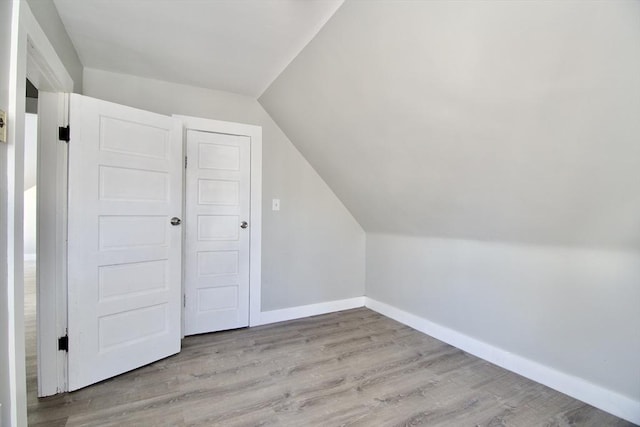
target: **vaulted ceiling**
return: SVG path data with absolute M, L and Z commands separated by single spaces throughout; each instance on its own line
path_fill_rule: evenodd
M 487 1 L 319 0 L 134 0 L 54 0 L 84 66 L 256 96 L 264 107 L 367 231 L 541 244 L 576 245 L 640 249 L 640 33 L 640 1 Z
M 341 4 L 342 0 L 75 0 L 53 0 L 84 67 L 88 67 L 238 93 L 258 97 L 277 76 L 312 38 Z
M 543 244 L 640 248 L 640 2 L 434 1 L 346 1 L 321 31 L 258 100 L 368 231 Z

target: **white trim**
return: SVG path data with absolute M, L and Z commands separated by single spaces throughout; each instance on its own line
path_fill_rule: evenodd
M 193 130 L 222 133 L 234 135 L 244 135 L 251 138 L 251 167 L 250 230 L 250 277 L 249 326 L 255 326 L 260 319 L 261 301 L 261 271 L 262 265 L 261 261 L 262 213 L 262 127 L 258 126 L 231 122 L 177 115 L 173 115 L 174 119 L 181 124 L 183 138 L 187 130 Z
M 27 64 L 26 75 L 39 91 L 51 91 L 72 92 L 74 85 L 73 80 L 60 59 L 57 55 L 46 35 L 37 22 L 29 7 L 24 7 L 21 4 L 21 25 L 24 25 L 27 33 Z
M 67 252 L 66 248 L 67 234 L 67 170 L 68 148 L 66 143 L 58 140 L 58 127 L 68 125 L 68 94 L 39 91 L 38 106 L 38 131 L 37 242 L 37 340 L 38 396 L 41 397 L 67 391 L 67 353 L 57 350 L 58 337 L 65 336 L 67 326 Z
M 24 327 L 24 294 L 23 265 L 23 203 L 24 189 L 23 185 L 25 116 L 25 80 L 27 35 L 20 16 L 27 3 L 14 1 L 12 7 L 8 119 L 6 158 L 7 163 L 6 172 L 7 197 L 6 210 L 6 229 L 0 232 L 6 236 L 6 249 L 7 317 L 8 329 L 7 333 L 8 373 L 10 399 L 6 404 L 4 418 L 9 420 L 11 426 L 27 426 Z
M 24 261 L 35 261 L 36 259 L 36 254 L 34 253 L 25 253 L 24 256 Z
M 262 325 L 296 319 L 318 315 L 356 308 L 365 306 L 365 297 L 355 297 L 352 298 L 313 304 L 269 311 L 261 312 L 259 322 L 251 326 Z
M 640 402 L 584 380 L 504 350 L 433 322 L 390 305 L 365 296 L 365 306 L 383 315 L 406 325 L 494 364 L 561 392 L 621 418 L 625 419 L 636 424 L 640 424 Z
M 27 3 L 23 1 L 12 1 L 12 23 L 8 111 L 9 115 L 7 153 L 7 196 L 6 237 L 7 253 L 8 321 L 9 385 L 11 400 L 5 407 L 5 419 L 9 419 L 12 426 L 27 426 L 25 357 L 24 340 L 24 303 L 23 256 L 22 244 L 23 236 L 23 194 L 25 99 L 26 74 L 34 75 L 34 69 L 42 78 L 39 82 L 50 90 L 59 91 L 73 91 L 73 82 L 49 41 L 33 15 Z

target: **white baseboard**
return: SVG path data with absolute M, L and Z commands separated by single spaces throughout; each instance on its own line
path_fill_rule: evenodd
M 547 386 L 621 418 L 640 425 L 640 402 L 631 398 L 609 390 L 582 379 L 554 369 L 478 340 L 387 304 L 365 297 L 365 306 L 383 315 L 485 360 Z
M 267 324 L 296 319 L 333 312 L 361 307 L 363 307 L 365 302 L 365 297 L 357 297 L 353 298 L 294 307 L 276 310 L 261 312 L 259 320 L 254 326 Z

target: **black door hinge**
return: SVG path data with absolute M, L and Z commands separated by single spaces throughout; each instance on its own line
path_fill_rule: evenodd
M 59 140 L 62 141 L 69 142 L 70 140 L 70 127 L 68 126 L 64 127 L 60 127 L 58 128 L 59 132 Z
M 59 337 L 58 342 L 58 350 L 60 351 L 64 351 L 68 352 L 69 350 L 69 344 L 68 335 L 66 335 L 62 337 Z

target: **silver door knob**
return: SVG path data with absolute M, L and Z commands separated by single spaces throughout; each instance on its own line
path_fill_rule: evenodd
M 176 226 L 181 224 L 181 219 L 177 217 L 173 217 L 170 221 L 171 225 Z
M 248 226 L 248 222 L 246 221 L 242 221 L 240 225 L 241 228 L 246 229 Z

